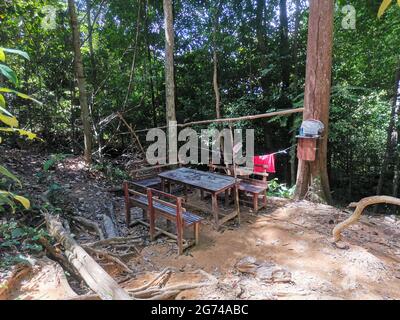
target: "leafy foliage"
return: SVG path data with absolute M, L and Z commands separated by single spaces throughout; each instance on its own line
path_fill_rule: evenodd
M 287 198 L 289 199 L 293 197 L 295 189 L 295 186 L 294 186 L 290 188 L 285 184 L 279 183 L 279 180 L 276 178 L 268 182 L 268 195 L 270 196 L 274 196 L 283 198 Z

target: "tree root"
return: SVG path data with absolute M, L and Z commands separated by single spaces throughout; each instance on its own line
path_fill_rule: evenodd
M 86 246 L 95 247 L 101 246 L 116 245 L 120 244 L 137 243 L 141 243 L 142 241 L 141 236 L 134 236 L 132 237 L 118 237 L 106 239 L 103 239 L 98 241 L 85 244 Z
M 91 254 L 96 256 L 99 257 L 97 258 L 102 257 L 110 261 L 114 262 L 118 265 L 126 272 L 133 275 L 134 271 L 128 267 L 125 263 L 120 260 L 120 258 L 113 254 L 106 252 L 102 250 L 92 248 L 88 246 L 83 245 L 82 247 Z
M 337 242 L 341 240 L 341 232 L 346 228 L 352 224 L 358 221 L 365 208 L 371 205 L 383 203 L 396 205 L 400 206 L 400 199 L 388 196 L 374 196 L 372 197 L 368 197 L 361 200 L 357 203 L 351 203 L 348 207 L 356 207 L 354 213 L 347 219 L 339 224 L 334 228 L 332 232 L 334 240 L 332 241 Z

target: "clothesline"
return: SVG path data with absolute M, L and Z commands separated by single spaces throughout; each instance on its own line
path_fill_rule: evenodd
M 287 152 L 293 148 L 294 148 L 298 145 L 296 144 L 294 145 L 292 145 L 292 146 L 280 151 L 278 151 L 274 153 L 270 154 L 271 155 L 286 154 L 287 154 Z

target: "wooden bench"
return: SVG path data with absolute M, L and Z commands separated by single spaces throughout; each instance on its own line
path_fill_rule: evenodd
M 186 248 L 199 243 L 199 234 L 202 218 L 188 211 L 182 206 L 183 200 L 182 198 L 157 190 L 150 188 L 146 188 L 146 193 L 144 193 L 131 189 L 128 182 L 124 182 L 123 186 L 125 198 L 126 220 L 128 227 L 131 226 L 131 218 L 130 209 L 133 207 L 137 207 L 142 208 L 149 218 L 149 224 L 145 220 L 145 216 L 143 216 L 143 220 L 137 220 L 134 222 L 144 224 L 150 228 L 150 237 L 152 241 L 156 236 L 156 230 L 176 240 L 178 245 L 178 253 L 181 255 Z M 158 228 L 155 224 L 158 217 L 163 217 L 168 221 L 175 223 L 176 227 L 176 235 L 172 234 L 168 231 Z M 194 243 L 184 239 L 183 236 L 184 227 L 190 227 L 193 226 L 194 234 Z
M 251 198 L 251 202 L 254 212 L 258 212 L 261 208 L 265 208 L 267 204 L 267 197 L 268 183 L 260 180 L 250 179 L 241 178 L 238 189 L 240 194 L 241 192 L 245 197 L 244 203 L 248 203 L 245 198 Z M 262 200 L 262 205 L 259 204 L 260 195 Z
M 267 203 L 268 177 L 267 169 L 267 165 L 255 165 L 263 168 L 265 172 L 254 173 L 252 168 L 240 167 L 241 166 L 236 167 L 236 174 L 240 179 L 238 188 L 240 193 L 244 195 L 245 199 L 242 199 L 245 204 L 251 203 L 254 212 L 258 212 L 261 208 L 265 208 Z M 228 165 L 224 166 L 220 165 L 209 164 L 210 171 L 224 171 L 228 175 L 234 176 L 233 165 Z M 250 179 L 251 174 L 262 179 Z M 261 196 L 262 202 L 259 206 L 259 199 Z M 251 201 L 248 201 L 247 198 L 251 198 Z

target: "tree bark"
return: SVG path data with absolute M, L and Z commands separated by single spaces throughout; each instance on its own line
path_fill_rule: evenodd
M 216 115 L 217 119 L 221 118 L 221 109 L 220 111 L 221 103 L 220 92 L 219 88 L 218 77 L 218 41 L 217 41 L 219 29 L 219 16 L 222 2 L 220 1 L 216 5 L 214 9 L 213 26 L 213 85 L 215 96 L 215 101 Z
M 293 89 L 296 94 L 298 94 L 298 86 L 300 74 L 298 65 L 299 43 L 299 37 L 300 19 L 301 11 L 300 0 L 295 0 L 295 17 L 293 37 L 293 49 L 292 47 L 293 56 L 292 61 L 293 59 Z M 290 152 L 290 170 L 291 174 L 290 175 L 291 179 L 290 184 L 291 185 L 295 184 L 296 180 L 296 171 L 297 167 L 296 154 L 296 150 L 294 147 Z M 294 144 L 296 141 L 297 128 L 294 127 L 295 121 L 295 114 L 291 118 L 291 126 L 293 131 L 291 141 Z
M 149 41 L 148 36 L 149 31 L 148 12 L 148 0 L 145 3 L 145 38 L 147 53 L 147 58 L 149 66 L 148 68 L 149 72 L 149 79 L 151 98 L 152 106 L 152 110 L 153 126 L 156 127 L 157 125 L 157 109 L 155 96 L 154 81 L 153 76 L 154 78 L 153 66 L 152 55 Z
M 282 86 L 282 95 L 286 95 L 286 92 L 289 87 L 290 83 L 290 74 L 291 70 L 289 40 L 288 27 L 287 0 L 280 0 L 280 49 L 281 70 Z M 285 106 L 286 108 L 291 106 Z
M 257 0 L 256 7 L 256 17 L 255 21 L 256 27 L 256 31 L 257 47 L 260 54 L 261 64 L 260 62 L 261 68 L 266 69 L 267 67 L 267 57 L 268 51 L 267 46 L 267 42 L 265 34 L 265 26 L 264 22 L 265 14 L 265 0 Z M 268 85 L 268 79 L 266 75 L 261 75 L 260 82 L 264 95 L 268 92 L 269 83 Z
M 132 60 L 129 79 L 128 86 L 123 106 L 122 110 L 123 109 L 127 106 L 130 94 L 131 94 L 133 86 L 133 79 L 135 71 L 136 66 L 136 62 L 137 52 L 139 44 L 140 23 L 141 13 L 142 1 L 138 0 L 138 11 L 137 15 L 135 41 L 135 46 Z
M 165 75 L 166 97 L 166 119 L 168 128 L 169 144 L 169 159 L 170 163 L 177 163 L 176 151 L 173 147 L 172 143 L 177 141 L 177 132 L 176 127 L 172 126 L 170 122 L 176 122 L 175 99 L 175 86 L 174 63 L 174 42 L 173 9 L 172 0 L 163 0 L 163 1 L 165 32 Z
M 92 160 L 92 136 L 89 111 L 88 104 L 86 84 L 86 80 L 84 72 L 84 68 L 82 59 L 82 55 L 80 45 L 80 28 L 79 23 L 77 17 L 76 9 L 74 0 L 68 0 L 68 5 L 70 17 L 70 21 L 72 32 L 73 45 L 74 53 L 74 63 L 77 79 L 79 91 L 79 96 L 81 108 L 81 116 L 83 125 L 84 135 L 84 156 L 86 164 L 91 164 Z
M 334 4 L 333 0 L 326 0 L 322 1 L 314 0 L 310 0 L 310 9 L 307 53 L 306 76 L 304 106 L 305 109 L 303 115 L 304 120 L 314 119 L 319 120 L 325 125 L 325 131 L 323 137 L 319 140 L 316 152 L 316 161 L 310 162 L 299 160 L 295 198 L 304 198 L 308 191 L 311 185 L 313 190 L 318 193 L 319 197 L 329 203 L 331 202 L 331 198 L 328 174 L 327 169 L 327 149 L 329 117 L 329 110 L 331 83 L 332 54 L 333 32 L 333 20 Z

